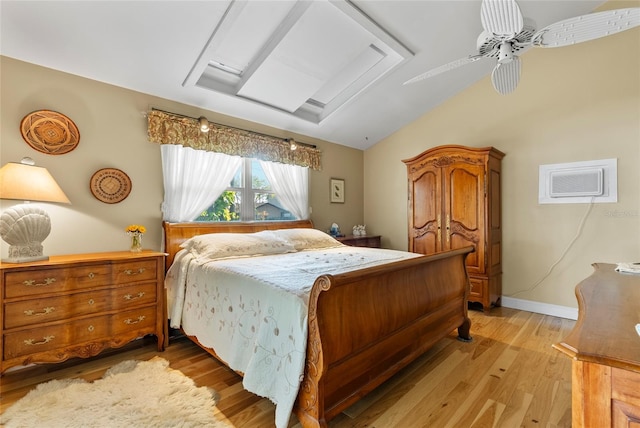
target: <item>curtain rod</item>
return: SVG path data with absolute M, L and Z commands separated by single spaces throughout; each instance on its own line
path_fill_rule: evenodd
M 218 126 L 230 128 L 240 131 L 252 133 L 270 138 L 278 139 L 288 143 L 294 142 L 297 145 L 310 148 L 317 149 L 316 145 L 300 142 L 292 138 L 275 137 L 271 135 L 259 132 L 254 131 L 250 131 L 232 126 L 219 124 L 214 122 L 209 122 Z M 171 112 L 156 108 L 152 108 L 152 111 L 158 111 L 167 114 L 179 117 L 190 119 L 197 121 L 200 119 L 189 116 L 185 115 Z

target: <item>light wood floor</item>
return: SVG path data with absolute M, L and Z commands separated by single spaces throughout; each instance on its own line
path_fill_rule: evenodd
M 574 325 L 574 321 L 505 308 L 495 308 L 487 313 L 471 311 L 473 343 L 457 341 L 454 332 L 409 366 L 329 423 L 330 428 L 359 427 L 379 428 L 448 427 L 571 427 L 571 372 L 569 359 L 550 347 L 566 335 Z M 170 361 L 171 367 L 180 370 L 200 385 L 208 385 L 219 393 L 219 409 L 237 428 L 273 427 L 274 406 L 269 402 L 243 390 L 240 377 L 222 365 L 186 338 L 173 339 L 164 353 L 155 352 L 155 339 L 143 339 L 122 349 L 87 360 L 76 359 L 59 364 L 33 366 L 6 373 L 0 380 L 0 413 L 40 383 L 53 379 L 76 377 L 92 380 L 99 378 L 108 367 L 127 359 L 146 360 L 158 355 Z M 295 415 L 291 420 L 290 427 L 299 427 Z

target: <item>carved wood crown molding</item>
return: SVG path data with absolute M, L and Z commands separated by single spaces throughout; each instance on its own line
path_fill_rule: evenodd
M 425 160 L 415 165 L 411 166 L 410 170 L 412 173 L 420 170 L 427 166 L 432 166 L 438 168 L 444 168 L 448 167 L 453 164 L 458 163 L 464 163 L 471 164 L 480 165 L 484 164 L 484 160 L 480 158 L 462 155 L 446 155 L 438 157 L 425 159 Z

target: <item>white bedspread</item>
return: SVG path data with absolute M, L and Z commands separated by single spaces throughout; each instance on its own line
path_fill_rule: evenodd
M 201 344 L 211 349 L 234 370 L 244 373 L 243 386 L 249 391 L 269 399 L 276 404 L 276 427 L 283 428 L 287 426 L 303 374 L 306 353 L 308 296 L 315 279 L 322 274 L 337 274 L 371 266 L 418 256 L 417 254 L 391 250 L 353 247 L 342 247 L 322 250 L 308 250 L 286 254 L 228 259 L 212 261 L 198 260 L 184 250 L 178 253 L 167 275 L 165 283 L 168 297 L 168 312 L 172 328 L 182 327 L 187 334 L 197 337 Z

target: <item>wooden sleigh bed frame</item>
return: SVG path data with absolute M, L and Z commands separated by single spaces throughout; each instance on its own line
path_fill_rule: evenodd
M 304 375 L 293 410 L 303 427 L 327 427 L 327 422 L 399 371 L 457 328 L 460 340 L 470 341 L 470 322 L 467 312 L 467 300 L 470 287 L 465 265 L 465 257 L 474 248 L 466 248 L 394 262 L 337 275 L 322 275 L 317 278 L 310 293 L 308 313 L 308 337 Z M 163 223 L 167 270 L 180 248 L 180 244 L 194 235 L 212 233 L 249 233 L 266 230 L 307 227 L 314 227 L 310 221 L 238 223 Z M 202 347 L 215 356 L 213 350 Z M 347 312 L 342 307 L 351 307 Z

